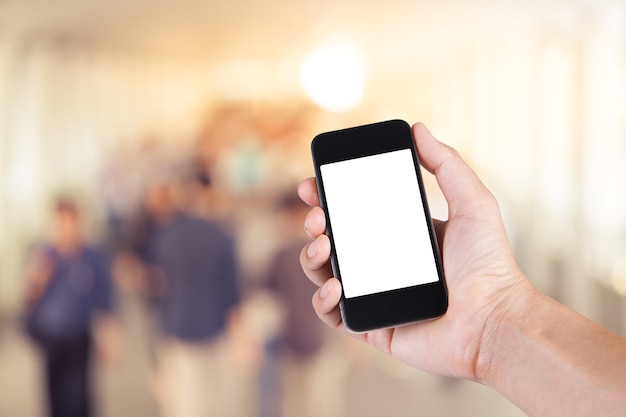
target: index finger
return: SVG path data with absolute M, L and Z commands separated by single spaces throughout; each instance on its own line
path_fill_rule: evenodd
M 316 182 L 314 177 L 311 177 L 304 180 L 299 184 L 298 189 L 298 194 L 303 201 L 310 206 L 314 207 L 316 206 L 320 206 L 319 196 L 318 195 Z

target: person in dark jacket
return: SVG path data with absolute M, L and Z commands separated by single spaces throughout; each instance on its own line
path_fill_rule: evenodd
M 227 415 L 228 408 L 223 404 L 227 393 L 223 392 L 225 375 L 222 371 L 224 338 L 240 299 L 237 275 L 234 239 L 217 222 L 186 213 L 178 209 L 173 191 L 175 184 L 167 182 L 153 185 L 148 197 L 148 207 L 156 223 L 149 239 L 147 260 L 152 266 L 153 278 L 161 281 L 163 290 L 157 302 L 157 307 L 163 341 L 160 355 L 162 412 L 164 416 L 182 416 Z
M 35 250 L 28 260 L 26 268 L 27 287 L 26 294 L 26 321 L 27 331 L 43 354 L 50 417 L 86 417 L 92 415 L 90 364 L 92 355 L 94 318 L 111 321 L 114 310 L 113 287 L 105 254 L 97 248 L 86 244 L 81 233 L 80 214 L 75 202 L 67 197 L 57 200 L 52 219 L 52 241 Z
M 343 415 L 343 383 L 345 379 L 345 364 L 337 364 L 334 359 L 337 346 L 329 338 L 328 329 L 320 322 L 311 305 L 310 300 L 317 288 L 313 283 L 307 280 L 298 261 L 302 247 L 308 239 L 301 226 L 309 209 L 298 197 L 295 191 L 284 195 L 279 203 L 279 218 L 282 222 L 283 242 L 271 259 L 267 281 L 268 287 L 275 295 L 284 312 L 282 326 L 275 345 L 271 345 L 267 355 L 268 365 L 275 369 L 268 368 L 264 369 L 266 377 L 261 385 L 276 386 L 273 391 L 264 396 L 268 407 L 272 408 L 272 413 L 286 417 L 333 417 Z M 263 410 L 263 413 L 269 415 L 270 411 Z M 271 396 L 275 400 L 269 403 Z

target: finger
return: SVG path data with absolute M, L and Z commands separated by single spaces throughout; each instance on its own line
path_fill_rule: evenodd
M 320 235 L 325 233 L 326 227 L 326 223 L 325 214 L 323 210 L 319 207 L 313 207 L 310 211 L 305 219 L 304 228 L 306 232 L 311 239 L 316 239 Z
M 313 295 L 312 303 L 315 311 L 320 319 L 326 324 L 332 328 L 342 328 L 343 324 L 339 306 L 339 302 L 341 297 L 342 291 L 341 283 L 335 278 L 330 278 L 324 282 L 323 286 Z
M 321 288 L 317 290 L 312 299 L 313 308 L 320 319 L 331 328 L 336 329 L 349 336 L 363 341 L 367 341 L 368 333 L 354 333 L 348 330 L 344 325 L 339 304 L 342 292 L 342 287 L 340 281 L 335 278 L 329 278 Z
M 413 126 L 413 133 L 421 164 L 430 172 L 434 174 L 449 206 L 450 217 L 461 215 L 475 215 L 489 207 L 497 207 L 493 196 L 467 164 L 463 160 L 455 149 L 438 141 L 432 135 L 423 124 L 418 123 Z
M 304 180 L 299 184 L 298 189 L 298 194 L 303 201 L 310 206 L 320 206 L 320 203 L 315 178 L 311 177 Z
M 300 263 L 304 272 L 311 281 L 321 287 L 325 281 L 333 275 L 331 266 L 330 265 L 330 242 L 327 236 L 322 234 L 303 248 L 300 255 Z

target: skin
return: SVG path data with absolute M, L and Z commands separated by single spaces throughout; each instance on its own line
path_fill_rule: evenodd
M 301 252 L 300 261 L 306 275 L 321 288 L 313 296 L 313 306 L 320 319 L 328 325 L 374 346 L 413 367 L 433 373 L 476 381 L 495 388 L 531 416 L 587 416 L 592 415 L 623 416 L 626 411 L 626 339 L 608 331 L 537 291 L 520 269 L 513 255 L 495 198 L 454 149 L 436 140 L 422 124 L 415 124 L 413 132 L 422 166 L 434 175 L 448 203 L 448 221 L 435 221 L 449 293 L 449 310 L 444 316 L 436 320 L 360 334 L 350 333 L 343 325 L 338 305 L 342 291 L 340 282 L 333 277 L 329 261 L 330 243 L 325 233 L 325 215 L 319 204 L 315 181 L 312 177 L 301 183 L 298 191 L 301 198 L 312 207 L 305 221 L 305 230 L 312 240 Z

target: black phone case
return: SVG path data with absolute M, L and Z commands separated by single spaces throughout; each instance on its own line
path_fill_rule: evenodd
M 352 298 L 347 298 L 342 294 L 340 306 L 345 327 L 354 332 L 364 332 L 375 329 L 396 326 L 422 320 L 432 319 L 443 315 L 447 309 L 447 292 L 439 248 L 427 201 L 420 170 L 419 161 L 410 126 L 402 120 L 392 120 L 383 122 L 324 133 L 316 136 L 312 142 L 311 147 L 315 168 L 317 184 L 321 205 L 326 214 L 327 232 L 331 242 L 331 263 L 334 275 L 341 281 L 341 272 L 335 249 L 335 245 L 327 207 L 323 181 L 320 170 L 320 165 L 405 149 L 411 149 L 429 233 L 439 279 L 437 282 Z

